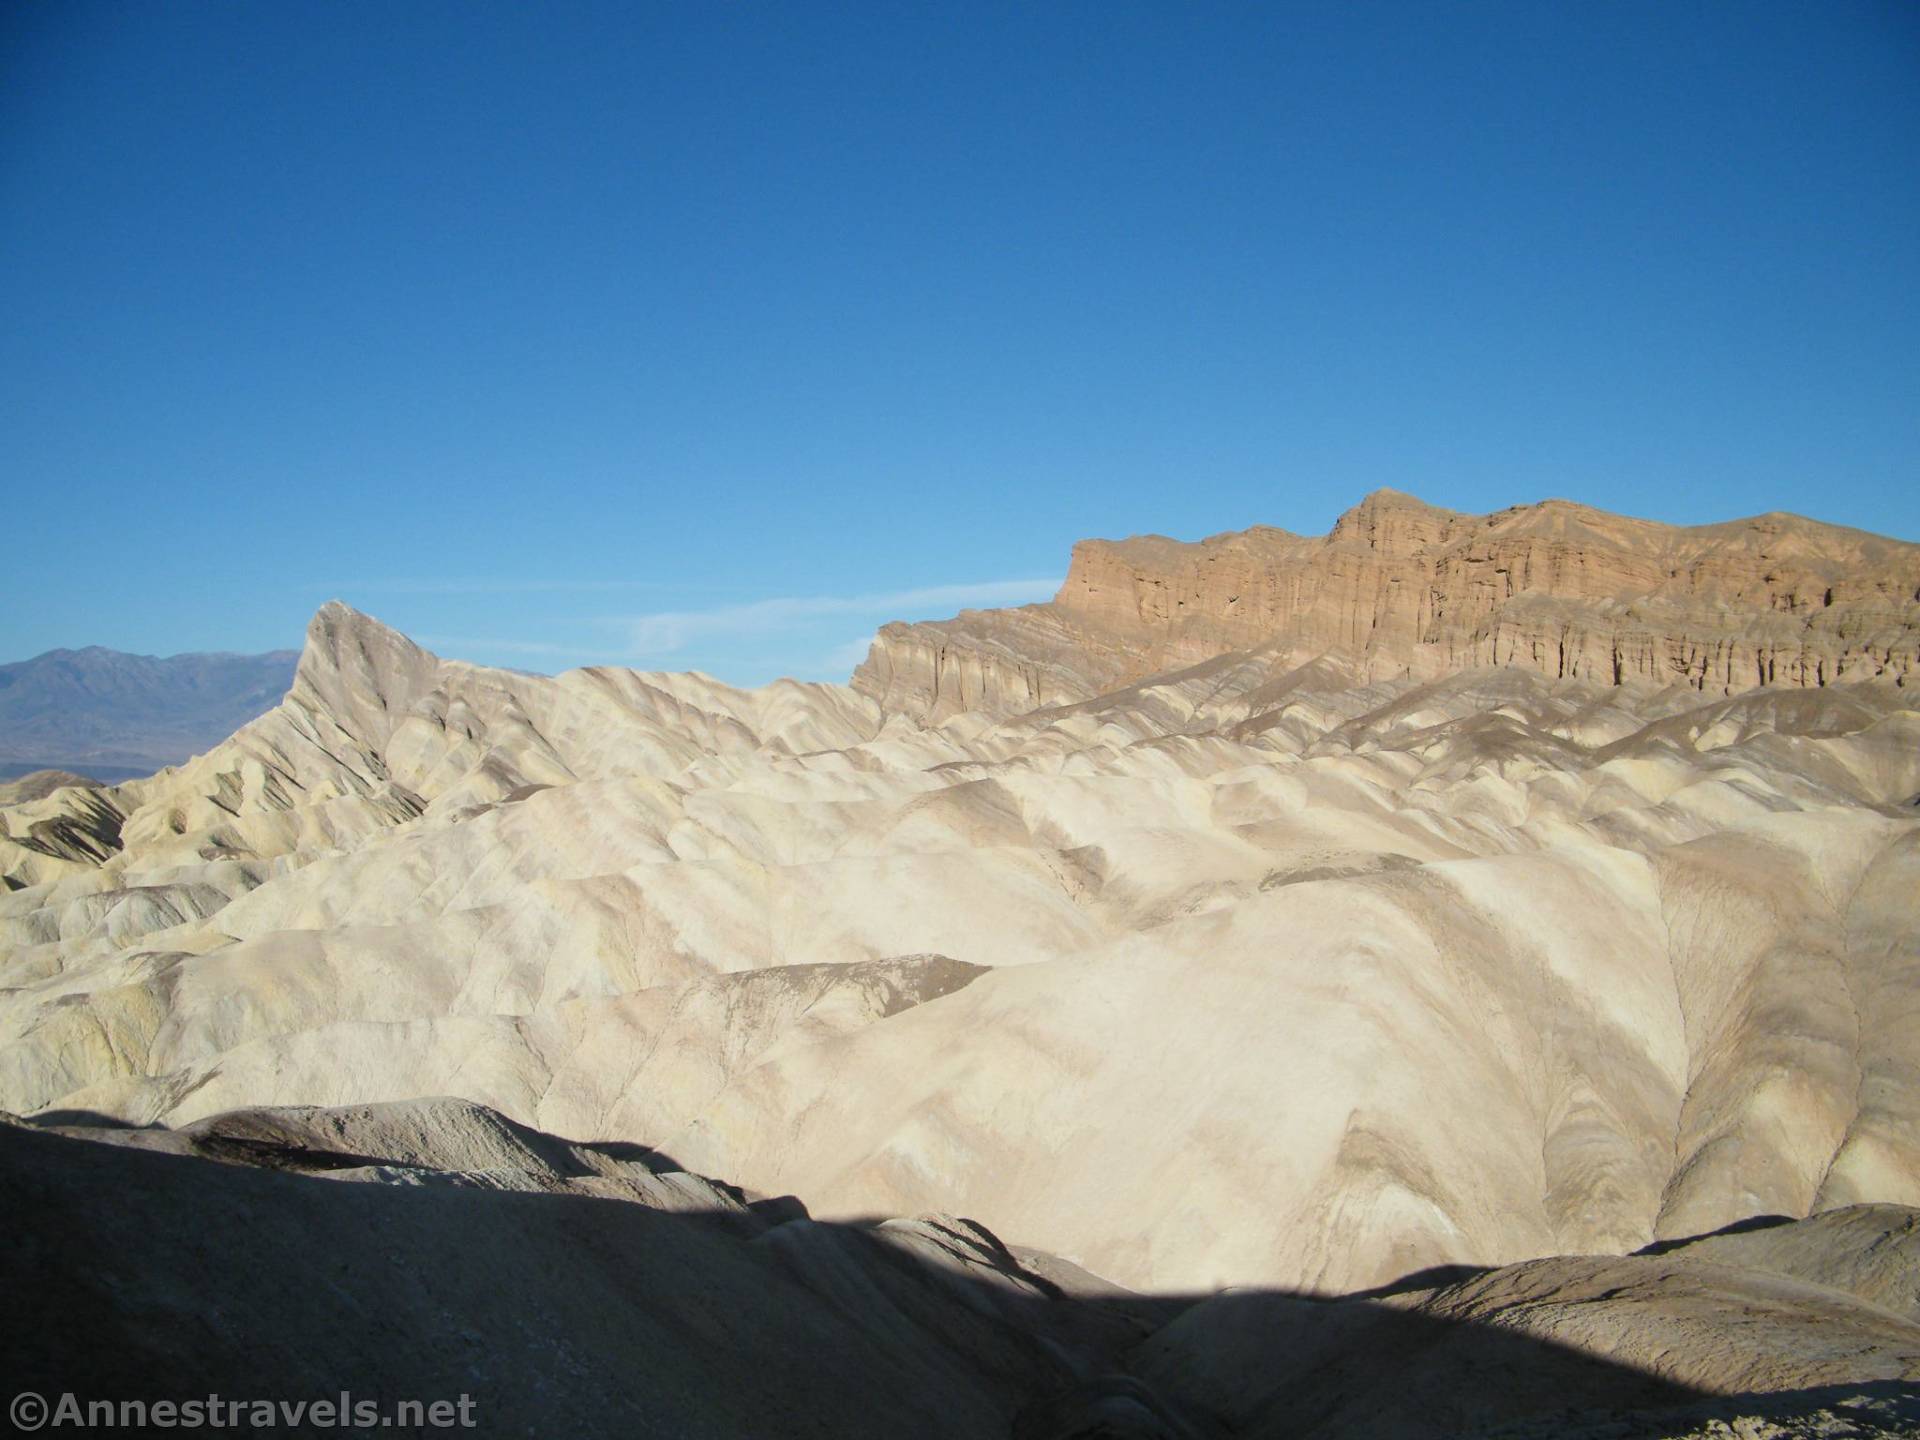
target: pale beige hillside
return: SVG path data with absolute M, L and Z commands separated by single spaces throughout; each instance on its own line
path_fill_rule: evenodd
M 437 659 L 365 616 L 331 605 L 316 617 L 288 700 L 207 755 L 145 781 L 0 810 L 0 1106 L 22 1113 L 87 1112 L 176 1125 L 247 1104 L 349 1105 L 451 1093 L 561 1135 L 661 1146 L 701 1172 L 803 1198 L 824 1216 L 952 1210 L 1133 1286 L 1367 1286 L 1428 1265 L 1625 1249 L 1764 1213 L 1805 1215 L 1859 1202 L 1920 1203 L 1919 712 L 1893 681 L 1721 694 L 1484 666 L 1426 680 L 1278 643 L 1222 654 L 1071 705 L 927 725 L 845 687 L 785 683 L 746 693 L 697 677 L 586 670 L 546 679 Z

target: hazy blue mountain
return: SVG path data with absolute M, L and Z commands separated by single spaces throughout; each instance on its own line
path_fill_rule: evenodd
M 76 771 L 105 781 L 150 773 L 206 750 L 279 701 L 290 686 L 299 653 L 289 650 L 263 654 L 195 653 L 162 658 L 91 647 L 54 650 L 24 661 L 0 665 L 0 778 L 50 767 Z

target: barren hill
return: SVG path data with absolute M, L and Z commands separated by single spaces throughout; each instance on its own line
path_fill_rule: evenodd
M 39 1119 L 185 1127 L 256 1106 L 360 1107 L 451 1095 L 548 1134 L 670 1153 L 685 1172 L 799 1197 L 821 1222 L 942 1212 L 1142 1292 L 1344 1292 L 1450 1267 L 1520 1267 L 1432 1302 L 1472 1325 L 1554 1324 L 1553 1342 L 1655 1364 L 1660 1345 L 1590 1302 L 1716 1313 L 1719 1280 L 1636 1263 L 1526 1268 L 1550 1256 L 1627 1256 L 1764 1216 L 1821 1217 L 1920 1203 L 1920 718 L 1912 687 L 1914 547 L 1782 518 L 1679 532 L 1555 504 L 1479 519 L 1375 495 L 1320 541 L 1276 534 L 1083 546 L 1053 604 L 888 631 L 853 687 L 784 682 L 747 692 L 698 677 L 591 668 L 547 679 L 445 660 L 340 604 L 317 613 L 285 700 L 182 768 L 107 789 L 65 787 L 0 810 L 0 1108 Z M 1186 1313 L 1127 1373 L 1193 1420 L 1189 1433 L 1262 1433 L 1321 1382 L 1302 1372 L 1278 1400 L 1224 1335 L 1259 1328 L 1226 1303 Z M 1900 1338 L 1863 1341 L 1833 1378 L 1914 1378 Z M 1289 1350 L 1316 1328 L 1283 1306 L 1255 1315 Z M 1386 1433 L 1327 1393 L 1323 1433 Z M 1829 1304 L 1767 1283 L 1765 1302 L 1801 1316 Z

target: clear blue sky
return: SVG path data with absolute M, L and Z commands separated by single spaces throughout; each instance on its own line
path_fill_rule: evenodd
M 15 3 L 0 6 L 0 462 L 7 563 L 0 660 L 87 642 L 150 653 L 295 645 L 313 607 L 335 594 L 458 655 L 544 670 L 600 660 L 708 670 L 734 680 L 841 673 L 877 620 L 1038 597 L 1079 537 L 1157 531 L 1189 538 L 1261 521 L 1313 533 L 1379 484 L 1476 511 L 1553 495 L 1685 523 L 1781 508 L 1920 539 L 1920 7 L 1910 3 L 913 4 Z

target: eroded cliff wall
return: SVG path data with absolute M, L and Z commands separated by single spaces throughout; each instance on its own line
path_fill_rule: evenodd
M 1343 657 L 1361 678 L 1431 678 L 1478 666 L 1515 666 L 1554 677 L 1733 694 L 1764 686 L 1818 686 L 1883 676 L 1905 684 L 1920 661 L 1920 546 L 1778 513 L 1701 527 L 1673 527 L 1554 500 L 1485 515 L 1462 515 L 1383 489 L 1348 511 L 1325 537 L 1303 537 L 1261 526 L 1188 544 L 1157 536 L 1079 543 L 1060 593 L 1047 605 L 965 614 L 949 622 L 885 627 L 853 683 L 889 710 L 937 720 L 969 709 L 1004 714 L 1081 700 L 1157 673 L 1258 646 Z

